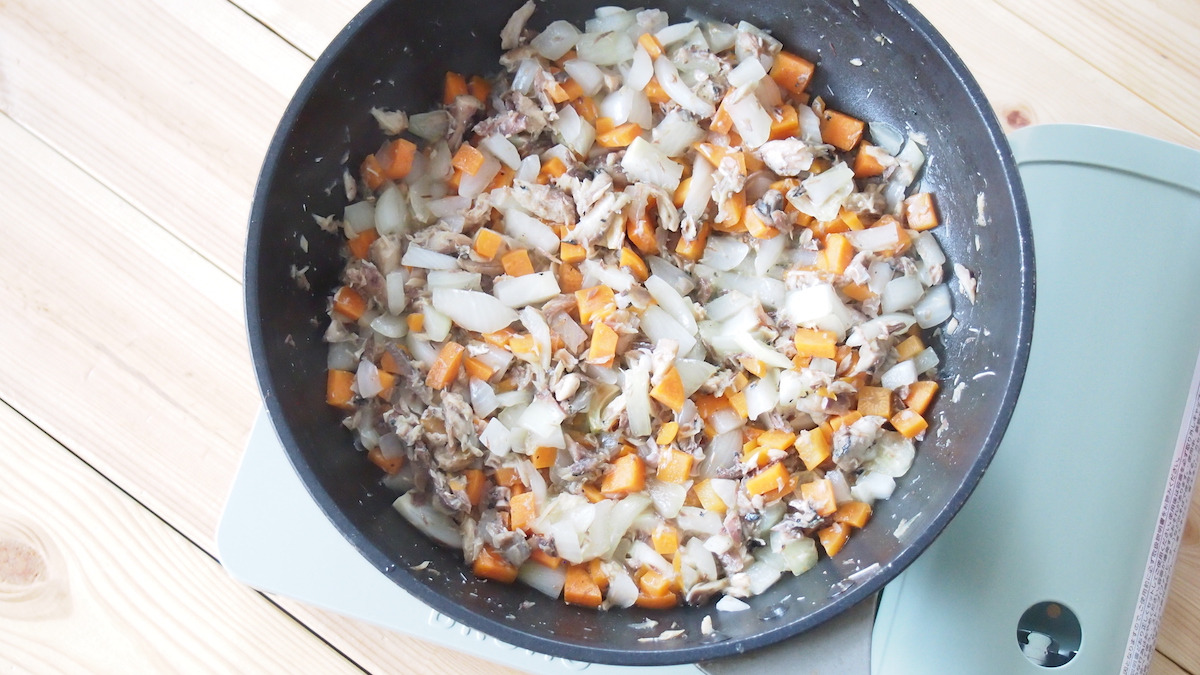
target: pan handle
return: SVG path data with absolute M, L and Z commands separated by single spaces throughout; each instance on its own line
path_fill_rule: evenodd
M 800 672 L 796 666 L 803 663 L 805 675 L 870 675 L 872 633 L 878 600 L 876 593 L 829 621 L 799 636 L 744 654 L 697 664 L 701 671 L 710 675 L 761 675 L 765 673 L 783 673 Z

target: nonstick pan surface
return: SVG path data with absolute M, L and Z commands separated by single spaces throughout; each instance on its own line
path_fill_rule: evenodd
M 932 542 L 966 499 L 990 461 L 1007 424 L 1021 384 L 1032 332 L 1034 288 L 1032 243 L 1024 194 L 1007 143 L 981 90 L 949 46 L 911 6 L 901 1 L 720 0 L 644 2 L 681 21 L 687 9 L 730 22 L 745 20 L 772 31 L 786 47 L 819 64 L 811 91 L 852 115 L 926 135 L 930 157 L 920 184 L 937 195 L 944 224 L 935 231 L 951 262 L 966 265 L 980 281 L 976 305 L 955 292 L 956 332 L 934 337 L 943 387 L 914 465 L 890 500 L 878 503 L 871 524 L 855 534 L 838 557 L 797 578 L 788 575 L 739 614 L 716 612 L 712 607 L 598 612 L 555 602 L 522 585 L 505 586 L 472 578 L 457 552 L 438 547 L 403 520 L 389 505 L 397 495 L 380 485 L 379 471 L 351 448 L 351 434 L 339 424 L 342 413 L 324 404 L 326 300 L 342 266 L 337 245 L 315 225 L 312 214 L 340 214 L 347 201 L 341 187 L 341 171 L 376 149 L 383 138 L 367 109 L 374 106 L 420 112 L 436 103 L 444 71 L 489 74 L 498 70 L 499 31 L 521 0 L 438 2 L 375 0 L 333 40 L 298 89 L 275 134 L 258 181 L 250 222 L 245 273 L 248 329 L 255 368 L 269 414 L 294 467 L 326 515 L 363 555 L 398 585 L 443 614 L 513 645 L 574 660 L 633 665 L 657 665 L 702 661 L 740 653 L 793 636 L 830 619 L 882 587 Z M 559 18 L 582 24 L 597 4 L 565 0 L 541 1 L 529 26 L 538 29 Z M 677 625 L 687 637 L 657 642 L 638 641 Z M 290 275 L 291 266 L 306 267 L 312 291 L 301 290 Z M 710 614 L 719 632 L 703 638 L 699 625 Z M 630 628 L 648 616 L 659 622 L 653 631 Z M 976 223 L 979 194 L 986 201 L 985 224 Z M 956 402 L 953 393 L 959 383 L 968 383 Z M 298 244 L 302 234 L 310 242 L 307 253 Z M 893 534 L 903 521 L 908 528 L 900 537 Z M 430 560 L 426 571 L 409 569 Z

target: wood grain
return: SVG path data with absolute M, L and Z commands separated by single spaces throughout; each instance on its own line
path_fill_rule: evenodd
M 367 3 L 362 0 L 230 0 L 313 59 L 317 58 L 340 29 L 348 23 Z
M 1147 675 L 1188 675 L 1188 672 L 1159 652 L 1155 652 Z
M 282 672 L 357 673 L 359 669 L 261 596 L 231 580 L 211 558 L 7 406 L 0 404 L 0 519 L 0 671 L 120 673 L 211 672 L 266 673 Z
M 310 65 L 310 60 L 225 0 L 127 0 L 118 3 L 65 0 L 12 0 L 0 4 L 0 109 L 233 277 L 240 278 L 247 213 L 255 179 L 272 132 L 290 96 Z

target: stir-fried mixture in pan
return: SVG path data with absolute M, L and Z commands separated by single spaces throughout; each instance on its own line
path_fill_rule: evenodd
M 341 220 L 319 218 L 325 228 L 346 233 L 348 262 L 330 304 L 328 402 L 345 410 L 361 451 L 387 474 L 386 485 L 403 492 L 394 506 L 412 524 L 444 545 L 458 547 L 479 577 L 507 583 L 519 580 L 552 597 L 588 607 L 664 607 L 761 594 L 786 572 L 798 575 L 838 552 L 909 468 L 938 384 L 931 379 L 939 359 L 921 335 L 951 317 L 942 250 L 930 230 L 940 224 L 933 196 L 912 188 L 925 157 L 918 139 L 882 125 L 867 125 L 806 92 L 815 67 L 759 28 L 700 19 L 672 24 L 664 12 L 599 8 L 583 30 L 559 20 L 538 34 L 526 28 L 533 2 L 515 13 L 501 35 L 503 73 L 489 79 L 446 74 L 443 105 L 422 114 L 372 109 L 388 139 L 344 184 L 350 201 Z

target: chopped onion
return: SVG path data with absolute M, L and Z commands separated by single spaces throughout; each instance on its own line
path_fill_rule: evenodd
M 725 612 L 738 612 L 750 609 L 750 605 L 732 596 L 723 595 L 714 606 L 718 611 Z
M 523 412 L 525 408 L 532 400 L 532 391 L 525 389 L 521 389 L 497 394 L 497 402 L 500 408 L 510 409 L 519 408 L 518 413 Z M 504 420 L 507 426 L 515 427 L 519 413 L 510 420 Z
M 682 531 L 709 536 L 719 533 L 722 528 L 722 522 L 718 514 L 695 507 L 684 506 L 680 509 L 677 519 L 677 523 Z M 702 542 L 698 539 L 693 539 L 696 543 L 698 549 L 708 556 L 711 562 L 711 554 L 703 548 Z M 693 565 L 700 571 L 700 566 L 693 560 Z M 715 564 L 713 564 L 713 574 L 715 579 Z M 690 546 L 688 553 L 692 553 Z
M 432 300 L 434 307 L 464 329 L 482 333 L 496 332 L 508 326 L 518 319 L 517 314 L 512 308 L 491 295 L 477 291 L 442 288 L 435 288 L 432 292 Z
M 683 23 L 670 25 L 658 31 L 654 36 L 663 47 L 667 47 L 688 37 L 699 24 L 695 21 L 690 21 Z
M 405 233 L 410 223 L 411 215 L 405 197 L 395 185 L 389 185 L 380 194 L 376 200 L 374 215 L 374 226 L 379 235 L 400 235 Z
M 566 579 L 566 566 L 561 565 L 553 569 L 529 559 L 518 570 L 518 579 L 530 587 L 543 593 L 549 597 L 557 599 L 562 592 Z
M 728 76 L 728 82 L 730 86 L 738 88 L 753 84 L 766 77 L 767 73 L 758 59 L 749 59 L 742 62 L 731 71 Z
M 940 364 L 940 359 L 932 347 L 927 347 L 912 359 L 915 368 L 918 374 L 923 374 L 936 368 Z
M 553 255 L 558 253 L 560 241 L 553 229 L 540 220 L 512 207 L 505 212 L 505 233 L 534 248 L 545 255 Z
M 806 143 L 810 145 L 821 145 L 823 142 L 820 126 L 820 119 L 816 113 L 808 106 L 804 105 L 797 106 L 799 130 L 798 136 Z
M 705 131 L 685 113 L 679 109 L 674 109 L 667 113 L 652 132 L 653 144 L 666 155 L 672 157 L 681 155 L 695 143 L 705 138 Z
M 409 116 L 408 131 L 429 142 L 435 142 L 446 137 L 453 119 L 450 113 L 443 109 Z
M 415 361 L 427 368 L 431 367 L 438 357 L 438 351 L 433 348 L 429 341 L 417 336 L 418 334 L 409 332 L 406 343 Z
M 424 320 L 423 334 L 430 340 L 434 342 L 441 342 L 447 338 L 452 326 L 452 320 L 446 315 L 430 305 L 426 305 L 422 312 Z
M 846 478 L 840 469 L 834 469 L 825 473 L 825 478 L 829 480 L 831 484 L 835 501 L 840 504 L 840 503 L 851 500 L 850 487 Z
M 565 106 L 558 113 L 558 120 L 552 124 L 561 137 L 563 143 L 580 156 L 586 156 L 595 141 L 595 128 L 578 114 L 573 107 Z
M 585 95 L 594 96 L 601 91 L 604 84 L 604 73 L 593 63 L 579 59 L 573 59 L 563 63 L 563 68 L 574 81 L 579 84 Z
M 749 277 L 730 272 L 718 274 L 715 286 L 720 290 L 736 290 L 748 296 L 756 298 L 766 309 L 774 309 L 784 306 L 786 287 L 783 281 L 767 277 Z
M 705 307 L 705 312 L 708 318 L 713 321 L 725 321 L 744 309 L 752 308 L 754 304 L 753 300 L 737 290 L 732 290 L 709 302 Z
M 548 527 L 546 533 L 554 541 L 557 554 L 564 559 L 573 564 L 579 564 L 583 562 L 583 557 L 578 534 L 569 522 L 558 522 Z
M 880 260 L 872 263 L 868 268 L 868 274 L 870 278 L 867 285 L 869 289 L 873 294 L 878 295 L 882 293 L 888 282 L 892 280 L 894 272 L 893 267 L 886 261 Z
M 843 233 L 857 251 L 876 252 L 894 250 L 900 243 L 900 229 L 897 223 L 890 224 L 892 225 L 867 228 L 862 230 L 847 232 Z
M 814 567 L 818 561 L 818 554 L 815 541 L 807 536 L 781 545 L 781 552 L 787 570 L 796 575 L 800 575 Z M 772 549 L 777 537 L 782 537 L 782 533 L 772 532 Z
M 514 308 L 542 302 L 560 294 L 560 289 L 558 283 L 552 272 L 547 271 L 518 277 L 504 277 L 497 279 L 493 285 L 493 293 L 498 300 L 506 305 Z
M 869 125 L 870 135 L 875 144 L 883 149 L 892 155 L 898 154 L 901 150 L 904 140 L 904 136 L 894 127 L 889 124 L 882 122 L 871 122 Z
M 746 353 L 769 366 L 777 368 L 789 369 L 794 366 L 793 362 L 782 354 L 761 342 L 748 332 L 739 332 L 734 337 L 738 345 L 744 349 Z
M 609 587 L 605 599 L 608 604 L 613 607 L 626 608 L 633 606 L 639 597 L 639 590 L 632 578 L 623 568 L 609 578 Z
M 539 398 L 530 403 L 518 420 L 519 426 L 528 429 L 531 433 L 542 436 L 550 435 L 554 430 L 559 429 L 565 415 L 558 405 L 548 400 Z
M 352 342 L 335 342 L 330 344 L 330 347 L 327 358 L 327 368 L 331 370 L 352 371 L 356 370 L 358 362 L 358 358 L 356 354 L 356 350 Z
M 684 272 L 666 260 L 658 256 L 651 256 L 645 259 L 653 274 L 667 281 L 680 295 L 688 295 L 694 290 L 695 284 L 690 275 Z
M 520 168 L 522 160 L 518 151 L 511 141 L 499 133 L 495 133 L 483 139 L 480 145 L 497 159 L 510 168 L 516 170 Z
M 541 365 L 544 370 L 549 370 L 551 363 L 552 350 L 551 343 L 551 333 L 549 327 L 540 311 L 531 307 L 526 307 L 518 314 L 521 322 L 535 342 L 541 357 Z
M 804 190 L 798 197 L 792 198 L 789 192 L 788 200 L 800 211 L 821 221 L 831 221 L 837 217 L 845 199 L 854 191 L 853 171 L 843 162 L 839 162 L 827 170 L 805 179 L 800 183 Z
M 692 333 L 660 306 L 651 306 L 645 310 L 642 317 L 641 330 L 652 343 L 657 343 L 661 340 L 666 339 L 675 340 L 679 345 L 679 353 L 688 353 L 695 344 L 696 340 Z
M 637 281 L 631 273 L 617 267 L 608 265 L 594 259 L 586 259 L 580 265 L 580 270 L 584 277 L 585 283 L 584 285 L 588 287 L 600 284 L 606 285 L 618 292 L 624 292 L 630 290 Z
M 511 89 L 523 94 L 530 94 L 537 75 L 541 70 L 541 66 L 535 58 L 526 58 L 521 61 L 513 77 L 511 85 Z
M 774 409 L 778 403 L 779 396 L 778 381 L 774 370 L 768 370 L 764 376 L 748 385 L 744 391 L 747 410 L 750 419 L 756 419 L 761 415 Z
M 858 477 L 856 483 L 851 489 L 851 494 L 854 500 L 870 504 L 879 499 L 885 500 L 891 497 L 896 485 L 893 477 L 878 472 L 868 471 Z
M 587 20 L 585 24 L 585 30 L 589 33 L 602 33 L 612 31 L 623 31 L 633 26 L 636 22 L 636 11 L 627 10 L 623 8 L 613 6 L 611 7 L 598 7 L 595 13 L 595 18 Z
M 650 378 L 649 363 L 640 363 L 624 372 L 624 391 L 626 398 L 626 409 L 630 435 L 641 437 L 649 436 L 652 430 L 651 425 L 651 410 L 649 394 L 649 384 Z
M 369 398 L 375 396 L 383 390 L 377 368 L 369 359 L 363 359 L 358 366 L 355 381 L 359 396 L 365 398 Z
M 683 484 L 668 483 L 652 479 L 647 482 L 646 490 L 653 502 L 656 511 L 664 518 L 675 518 L 683 505 L 689 489 Z
M 727 479 L 714 478 L 710 480 L 710 486 L 713 491 L 727 506 L 730 510 L 737 509 L 737 501 L 738 481 Z
M 531 154 L 522 160 L 519 168 L 515 176 L 515 180 L 527 182 L 531 182 L 535 181 L 540 173 L 541 165 L 540 157 L 535 154 Z
M 923 328 L 930 328 L 938 325 L 947 320 L 952 314 L 951 294 L 946 284 L 940 284 L 929 289 L 913 309 L 918 324 Z
M 625 77 L 625 86 L 637 91 L 643 90 L 650 81 L 654 74 L 653 61 L 645 48 L 640 45 L 635 50 L 632 63 L 628 73 Z
M 717 366 L 702 359 L 677 358 L 675 362 L 676 369 L 680 376 L 684 389 L 685 397 L 689 398 L 710 378 L 718 371 Z
M 654 63 L 655 74 L 660 85 L 670 98 L 683 108 L 702 118 L 710 117 L 716 112 L 713 104 L 701 98 L 690 89 L 680 78 L 678 71 L 673 63 L 665 56 L 659 56 Z
M 922 232 L 913 238 L 913 247 L 924 262 L 930 266 L 940 266 L 944 264 L 946 260 L 944 253 L 935 236 L 930 232 Z
M 398 315 L 402 313 L 406 307 L 407 303 L 406 293 L 405 293 L 408 276 L 407 272 L 400 270 L 386 274 L 385 282 L 389 312 L 394 315 Z
M 885 313 L 891 313 L 911 308 L 920 300 L 925 292 L 924 287 L 916 277 L 902 276 L 892 280 L 885 286 L 881 295 L 881 311 Z
M 716 475 L 718 471 L 731 467 L 736 461 L 742 448 L 740 424 L 738 428 L 723 432 L 713 438 L 708 447 L 705 458 L 698 468 L 699 475 L 704 478 L 711 478 Z
M 469 385 L 469 391 L 472 407 L 476 415 L 481 418 L 486 418 L 499 408 L 494 390 L 487 382 L 474 378 L 470 378 Z M 506 440 L 508 432 L 506 428 L 504 432 Z
M 749 246 L 736 237 L 714 235 L 709 237 L 702 259 L 702 263 L 721 271 L 726 272 L 734 269 L 744 260 L 749 251 Z M 701 156 L 700 159 L 705 164 L 709 164 Z
M 729 93 L 723 101 L 723 105 L 745 145 L 751 148 L 757 148 L 770 140 L 772 119 L 754 95 L 752 89 L 742 88 Z M 832 220 L 827 218 L 823 220 Z
M 653 184 L 671 193 L 679 186 L 684 167 L 671 159 L 656 147 L 639 136 L 628 147 L 622 161 L 621 166 L 630 179 Z
M 593 63 L 599 66 L 613 66 L 631 59 L 634 54 L 634 42 L 627 33 L 620 32 L 593 33 L 589 32 L 580 36 L 575 46 L 579 58 Z
M 457 258 L 410 244 L 400 262 L 405 266 L 437 270 L 459 270 Z
M 436 510 L 431 503 L 417 504 L 414 498 L 416 495 L 415 491 L 409 491 L 394 501 L 393 506 L 407 521 L 426 535 L 445 546 L 462 549 L 463 539 L 455 522 L 448 516 Z
M 460 196 L 473 199 L 486 191 L 501 169 L 501 163 L 485 151 L 483 164 L 475 174 L 463 173 L 458 190 Z
M 816 328 L 836 332 L 840 337 L 844 334 L 851 322 L 851 313 L 829 283 L 822 283 L 807 288 L 794 291 L 787 296 L 786 312 L 793 323 L 808 328 Z
M 345 206 L 343 219 L 349 229 L 356 235 L 375 227 L 375 205 L 371 202 L 365 201 L 361 201 Z
M 579 30 L 570 22 L 562 20 L 556 20 L 548 25 L 543 31 L 531 40 L 530 45 L 541 56 L 550 61 L 556 61 L 569 52 L 576 44 L 581 34 Z
M 755 272 L 761 277 L 766 276 L 769 272 L 781 258 L 789 238 L 783 233 L 769 239 L 758 241 L 758 249 L 755 260 Z
M 753 564 L 743 572 L 749 579 L 749 586 L 751 595 L 757 595 L 763 593 L 780 579 L 781 575 L 781 570 L 771 565 L 764 561 L 758 561 Z
M 429 289 L 443 288 L 456 289 L 477 290 L 481 288 L 481 274 L 462 271 L 443 271 L 437 270 L 427 272 L 426 285 Z
M 902 477 L 910 470 L 915 456 L 915 448 L 913 442 L 897 432 L 888 432 L 884 431 L 880 436 L 874 447 L 873 453 L 874 457 L 866 462 L 863 466 L 866 471 L 879 473 L 894 478 Z
M 627 122 L 633 106 L 633 97 L 634 91 L 628 87 L 623 87 L 605 97 L 599 104 L 600 116 L 610 118 L 613 124 L 618 126 Z
M 699 26 L 710 50 L 714 53 L 719 53 L 732 48 L 736 41 L 737 30 L 734 26 L 714 20 L 703 20 Z M 694 18 L 688 9 L 688 18 Z
M 692 335 L 696 335 L 697 329 L 692 302 L 679 294 L 667 281 L 656 275 L 651 275 L 645 282 L 646 289 L 665 311 L 686 330 Z M 680 353 L 690 352 L 690 345 L 680 343 Z
M 370 323 L 371 329 L 383 336 L 392 339 L 398 339 L 404 337 L 408 331 L 407 322 L 402 318 L 389 313 L 385 313 L 373 319 Z
M 654 126 L 653 112 L 647 95 L 641 90 L 633 91 L 632 100 L 632 106 L 627 121 L 637 124 L 644 130 L 651 130 Z
M 917 381 L 917 372 L 911 359 L 899 363 L 893 366 L 881 375 L 881 386 L 890 390 L 894 390 Z

